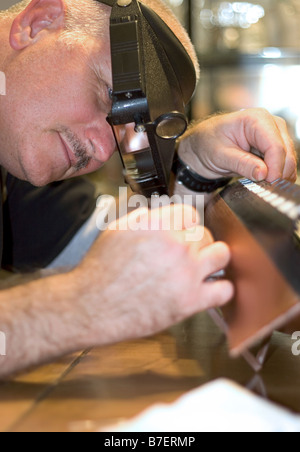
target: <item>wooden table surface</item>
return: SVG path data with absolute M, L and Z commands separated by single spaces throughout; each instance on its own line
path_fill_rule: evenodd
M 217 378 L 224 377 L 231 379 L 276 402 L 295 411 L 300 413 L 300 357 L 294 357 L 291 351 L 292 342 L 290 337 L 278 333 L 274 334 L 265 367 L 258 377 L 243 359 L 231 360 L 228 356 L 226 344 L 224 337 L 206 314 L 201 314 L 173 328 L 169 331 L 148 339 L 119 344 L 83 352 L 68 356 L 52 364 L 39 368 L 8 381 L 0 383 L 0 432 L 24 432 L 60 431 L 64 432 L 104 430 L 108 426 L 135 415 L 156 402 L 172 402 L 185 392 Z

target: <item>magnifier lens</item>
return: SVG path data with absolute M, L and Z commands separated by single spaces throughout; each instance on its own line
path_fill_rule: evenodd
M 169 140 L 173 140 L 178 138 L 183 135 L 187 128 L 187 123 L 186 118 L 182 115 L 177 115 L 168 115 L 160 118 L 157 122 L 156 128 L 156 132 L 157 136 L 163 139 Z

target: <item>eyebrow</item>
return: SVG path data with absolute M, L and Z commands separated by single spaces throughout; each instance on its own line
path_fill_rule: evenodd
M 95 63 L 93 63 L 89 65 L 91 69 L 94 73 L 96 77 L 98 84 L 99 89 L 98 92 L 100 99 L 101 97 L 101 102 L 102 102 L 111 109 L 112 100 L 111 99 L 111 93 L 113 92 L 113 88 L 105 79 L 100 71 L 99 66 Z M 105 96 L 105 98 L 103 98 L 103 97 L 103 92 Z

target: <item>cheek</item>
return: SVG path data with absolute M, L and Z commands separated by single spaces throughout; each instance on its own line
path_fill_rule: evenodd
M 62 149 L 58 135 L 54 133 L 39 134 L 41 133 L 32 134 L 28 133 L 26 138 L 23 142 L 18 154 L 20 163 L 27 180 L 36 186 L 43 186 L 54 181 L 61 179 L 63 174 L 68 170 L 69 163 Z

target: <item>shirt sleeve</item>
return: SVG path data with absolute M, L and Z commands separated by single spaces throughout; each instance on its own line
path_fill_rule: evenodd
M 95 193 L 94 186 L 84 178 L 78 178 L 51 184 L 45 187 L 37 188 L 26 182 L 21 181 L 8 174 L 7 181 L 7 194 L 3 209 L 3 235 L 4 239 L 2 267 L 12 271 L 25 272 L 31 272 L 48 266 L 65 248 L 94 211 L 95 207 Z

